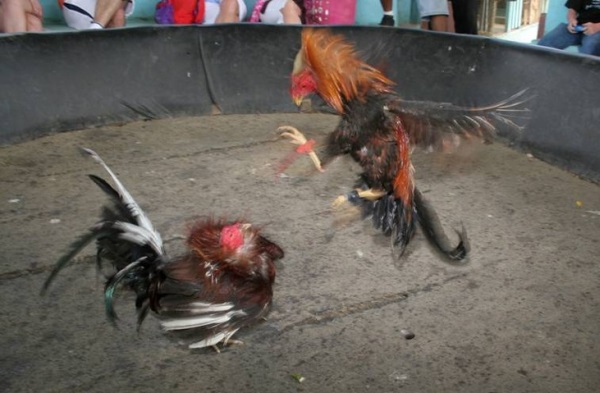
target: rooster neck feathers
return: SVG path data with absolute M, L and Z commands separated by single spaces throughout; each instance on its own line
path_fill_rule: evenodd
M 303 74 L 308 69 L 314 80 L 316 90 L 326 102 L 340 113 L 344 113 L 344 106 L 346 102 L 356 99 L 363 101 L 367 93 L 371 91 L 384 92 L 392 92 L 393 82 L 385 76 L 382 72 L 360 60 L 352 45 L 339 35 L 335 35 L 325 29 L 304 28 L 302 32 L 302 47 L 295 60 L 292 78 L 298 78 L 292 82 L 301 81 L 306 78 Z

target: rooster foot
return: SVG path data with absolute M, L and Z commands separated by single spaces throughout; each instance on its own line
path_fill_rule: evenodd
M 345 204 L 349 202 L 354 205 L 360 204 L 360 199 L 364 199 L 372 201 L 379 199 L 387 193 L 383 190 L 373 189 L 364 190 L 360 189 L 357 189 L 345 195 L 342 195 L 337 197 L 332 204 L 332 209 L 339 209 Z
M 313 139 L 308 140 L 299 130 L 294 127 L 290 126 L 280 126 L 277 131 L 281 131 L 280 136 L 283 137 L 289 138 L 291 143 L 299 145 L 296 151 L 300 153 L 308 154 L 315 166 L 320 172 L 324 172 L 324 171 L 321 165 L 321 161 L 313 150 L 315 142 Z
M 340 195 L 333 201 L 332 206 L 333 209 L 339 209 L 348 202 L 349 199 L 348 199 L 347 195 Z
M 386 195 L 386 191 L 378 189 L 369 189 L 367 190 L 357 190 L 358 196 L 358 197 L 372 201 L 377 200 Z
M 227 346 L 236 345 L 245 345 L 244 341 L 235 339 L 230 339 L 226 341 L 223 341 L 223 345 L 222 343 L 223 348 Z M 216 352 L 220 354 L 221 353 L 221 349 L 219 348 L 217 344 L 211 346 L 215 351 Z

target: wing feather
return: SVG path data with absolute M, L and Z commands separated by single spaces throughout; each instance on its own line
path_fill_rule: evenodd
M 464 107 L 446 103 L 437 103 L 425 101 L 406 101 L 400 99 L 389 101 L 384 109 L 389 113 L 400 118 L 404 128 L 408 134 L 412 145 L 437 150 L 442 150 L 455 144 L 455 135 L 465 140 L 476 138 L 488 143 L 493 142 L 500 127 L 512 137 L 518 136 L 523 127 L 517 124 L 518 119 L 527 119 L 530 113 L 529 109 L 524 107 L 525 103 L 534 97 L 526 94 L 528 90 L 524 89 L 510 97 L 492 105 L 481 107 Z

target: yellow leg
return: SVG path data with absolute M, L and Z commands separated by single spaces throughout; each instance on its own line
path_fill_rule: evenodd
M 361 189 L 356 189 L 357 194 L 360 198 L 369 200 L 373 201 L 379 199 L 388 193 L 384 190 L 374 189 L 363 190 Z M 336 198 L 332 204 L 333 209 L 338 209 L 343 205 L 348 202 L 348 195 L 341 195 Z
M 367 190 L 357 190 L 358 192 L 358 196 L 361 198 L 371 200 L 371 201 L 379 199 L 385 195 L 387 194 L 387 192 L 383 190 L 373 189 L 369 189 Z
M 291 126 L 282 126 L 278 128 L 278 131 L 282 131 L 279 136 L 289 138 L 291 143 L 299 145 L 305 145 L 308 141 L 304 135 L 297 129 Z M 320 160 L 314 151 L 310 150 L 311 151 L 306 152 L 313 162 L 315 166 L 320 172 L 325 172 L 322 168 Z

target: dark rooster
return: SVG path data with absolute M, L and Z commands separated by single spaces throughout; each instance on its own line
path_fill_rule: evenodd
M 428 102 L 404 101 L 393 90 L 394 83 L 379 70 L 361 60 L 352 45 L 341 36 L 332 33 L 326 29 L 305 28 L 302 32 L 302 46 L 294 62 L 290 92 L 295 103 L 300 106 L 305 96 L 316 92 L 341 118 L 338 126 L 327 138 L 324 159 L 320 162 L 311 147 L 314 141 L 308 141 L 296 128 L 285 126 L 280 128 L 284 135 L 300 145 L 298 152 L 309 153 L 319 170 L 337 156 L 348 154 L 362 167 L 362 173 L 354 191 L 336 200 L 334 206 L 345 200 L 360 206 L 366 216 L 371 216 L 375 227 L 391 237 L 394 254 L 398 257 L 403 254 L 419 223 L 427 238 L 449 261 L 460 261 L 466 257 L 469 248 L 464 229 L 459 234 L 459 243 L 454 248 L 449 242 L 433 209 L 415 186 L 411 161 L 411 152 L 414 146 L 442 150 L 458 145 L 461 139 L 479 138 L 490 143 L 495 136 L 497 124 L 503 124 L 511 129 L 521 129 L 507 117 L 525 110 L 519 108 L 523 91 L 504 101 L 484 108 L 463 108 L 452 105 Z
M 150 310 L 158 318 L 163 329 L 167 331 L 185 331 L 200 340 L 188 346 L 193 349 L 212 346 L 218 351 L 217 344 L 221 342 L 225 345 L 232 342 L 231 338 L 240 328 L 254 323 L 268 314 L 272 301 L 272 288 L 276 273 L 274 261 L 283 257 L 284 253 L 280 247 L 260 235 L 259 229 L 247 223 L 210 219 L 199 220 L 192 227 L 186 243 L 188 251 L 180 257 L 173 259 L 167 258 L 161 238 L 146 215 L 103 160 L 93 150 L 83 150 L 104 167 L 112 179 L 116 189 L 101 178 L 93 175 L 88 176 L 109 196 L 112 203 L 103 208 L 100 221 L 71 246 L 71 250 L 59 260 L 42 288 L 44 293 L 60 270 L 89 243 L 96 239 L 98 267 L 107 261 L 114 271 L 106 283 L 104 294 L 107 316 L 114 323 L 117 317 L 113 307 L 113 294 L 121 284 L 136 293 L 136 307 L 138 311 L 138 327 L 142 323 Z

